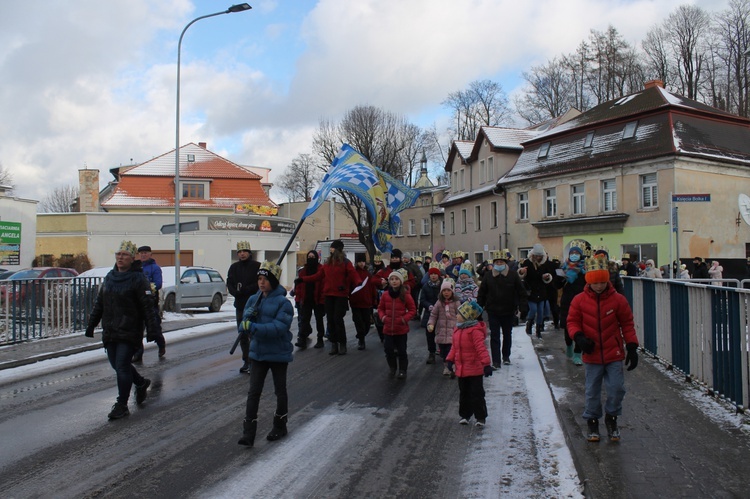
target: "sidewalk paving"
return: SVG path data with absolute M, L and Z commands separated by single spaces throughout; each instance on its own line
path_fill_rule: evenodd
M 619 443 L 608 442 L 605 436 L 600 443 L 590 443 L 585 440 L 586 423 L 582 417 L 584 368 L 575 366 L 565 356 L 562 330 L 548 330 L 542 339 L 533 341 L 556 407 L 558 416 L 587 497 L 602 498 L 721 497 L 742 497 L 747 495 L 747 478 L 750 474 L 750 419 L 744 415 L 733 414 L 730 408 L 713 400 L 693 385 L 685 383 L 680 376 L 665 369 L 657 361 L 642 352 L 637 370 L 626 372 L 626 393 L 622 415 L 618 420 L 623 437 Z M 99 337 L 93 340 L 80 334 L 26 342 L 0 348 L 0 378 L 3 370 L 49 359 L 101 348 Z M 165 332 L 217 321 L 217 317 L 164 322 Z M 222 317 L 221 321 L 232 322 L 234 317 Z M 606 433 L 602 421 L 601 430 Z

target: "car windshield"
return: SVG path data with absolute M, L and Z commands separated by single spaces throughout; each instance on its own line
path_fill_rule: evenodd
M 10 280 L 22 280 L 33 279 L 39 276 L 43 271 L 39 269 L 26 269 L 28 270 L 23 270 L 16 273 L 10 277 Z

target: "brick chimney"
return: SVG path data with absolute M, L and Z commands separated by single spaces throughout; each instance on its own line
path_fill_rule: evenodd
M 207 143 L 205 142 L 199 142 L 198 144 L 200 148 L 206 149 L 207 145 Z
M 78 204 L 79 212 L 96 212 L 100 211 L 99 196 L 99 170 L 95 169 L 91 170 L 85 169 L 79 170 L 79 200 Z
M 664 82 L 661 80 L 657 79 L 653 79 L 644 83 L 644 90 L 647 89 L 655 87 L 659 87 L 664 88 Z

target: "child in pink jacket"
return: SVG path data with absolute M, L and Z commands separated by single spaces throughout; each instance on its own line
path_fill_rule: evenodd
M 443 375 L 455 378 L 455 374 L 448 368 L 446 360 L 451 348 L 453 332 L 457 322 L 457 311 L 461 303 L 459 298 L 454 294 L 454 282 L 451 278 L 446 278 L 441 285 L 440 293 L 437 301 L 433 306 L 428 321 L 427 328 L 429 332 L 434 332 L 435 336 L 435 341 L 439 350 L 439 353 L 444 362 L 444 366 Z
M 459 398 L 459 414 L 461 418 L 458 424 L 467 425 L 473 415 L 476 419 L 476 426 L 483 427 L 488 416 L 483 385 L 483 376 L 487 377 L 493 374 L 490 356 L 485 344 L 486 325 L 480 320 L 483 309 L 474 301 L 466 301 L 458 309 L 457 324 L 453 334 L 451 350 L 447 358 L 449 369 L 454 370 L 458 380 L 460 393 Z

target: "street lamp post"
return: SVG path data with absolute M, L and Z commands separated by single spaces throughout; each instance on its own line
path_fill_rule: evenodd
M 176 99 L 175 166 L 175 173 L 174 177 L 175 187 L 175 205 L 174 214 L 175 236 L 175 312 L 181 312 L 181 301 L 179 292 L 180 276 L 180 187 L 179 160 L 180 136 L 180 76 L 181 44 L 186 31 L 193 24 L 199 20 L 220 15 L 245 11 L 251 9 L 250 5 L 246 3 L 233 5 L 224 11 L 198 17 L 189 22 L 184 28 L 179 38 L 177 58 Z

